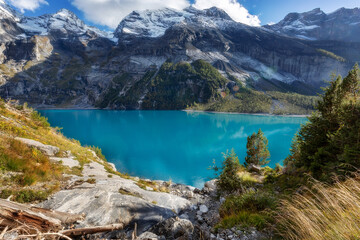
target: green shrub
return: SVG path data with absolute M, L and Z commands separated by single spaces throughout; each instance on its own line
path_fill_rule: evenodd
M 238 190 L 242 188 L 242 182 L 238 174 L 241 169 L 241 164 L 240 166 L 239 159 L 233 149 L 230 153 L 228 151 L 224 156 L 224 160 L 222 163 L 221 169 L 214 165 L 213 169 L 218 178 L 217 184 L 218 188 L 221 192 L 233 192 Z
M 243 211 L 258 212 L 266 210 L 266 209 L 271 210 L 275 209 L 277 205 L 277 201 L 276 197 L 272 194 L 268 192 L 264 191 L 249 191 L 237 196 L 229 196 L 225 201 L 220 208 L 219 212 L 221 216 L 225 216 L 238 213 L 237 212 Z
M 105 157 L 102 152 L 101 148 L 95 146 L 91 146 L 90 149 L 94 151 L 98 157 L 104 161 L 107 161 Z
M 328 51 L 324 49 L 318 49 L 316 50 L 326 56 L 330 57 L 340 62 L 346 62 L 346 59 L 340 56 L 339 56 L 332 52 Z
M 248 227 L 255 227 L 260 230 L 264 228 L 269 224 L 273 222 L 272 215 L 277 206 L 278 199 L 272 194 L 263 190 L 261 191 L 248 191 L 240 195 L 235 195 L 227 197 L 224 203 L 220 206 L 219 212 L 221 219 L 220 223 L 215 228 L 231 228 L 235 226 Z
M 215 230 L 222 229 L 229 229 L 235 227 L 239 227 L 243 228 L 254 227 L 260 230 L 264 229 L 268 225 L 271 218 L 267 215 L 266 214 L 254 213 L 246 211 L 242 211 L 235 214 L 233 214 L 225 217 L 215 226 Z
M 270 162 L 269 161 L 268 159 L 270 155 L 268 148 L 268 141 L 263 132 L 259 128 L 258 133 L 254 133 L 250 136 L 247 137 L 247 146 L 246 144 L 247 151 L 247 155 L 245 158 L 245 166 L 249 166 L 249 165 L 253 164 L 257 166 L 262 166 Z
M 33 111 L 31 114 L 31 118 L 38 126 L 45 127 L 50 127 L 50 125 L 47 118 L 43 116 L 39 113 L 37 111 Z

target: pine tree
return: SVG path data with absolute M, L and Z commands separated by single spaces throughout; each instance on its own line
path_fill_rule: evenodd
M 249 166 L 251 164 L 259 166 L 263 166 L 269 162 L 268 157 L 269 159 L 270 155 L 268 148 L 268 141 L 261 130 L 260 128 L 258 132 L 259 133 L 254 133 L 250 136 L 247 139 L 247 155 L 245 159 L 245 166 Z
M 360 78 L 359 67 L 357 63 L 345 78 L 338 77 L 331 82 L 329 86 L 325 89 L 322 98 L 319 102 L 317 108 L 318 111 L 312 114 L 309 118 L 309 122 L 302 127 L 297 135 L 292 147 L 291 154 L 286 160 L 285 164 L 299 170 L 307 172 L 317 179 L 328 181 L 332 179 L 333 174 L 342 175 L 360 168 Z
M 218 180 L 217 187 L 218 185 L 220 191 L 228 192 L 232 192 L 240 188 L 241 188 L 241 180 L 238 176 L 238 172 L 240 171 L 241 167 L 239 160 L 233 149 L 230 153 L 227 152 L 224 156 L 224 161 L 223 161 L 221 169 L 217 169 L 217 167 L 214 168 L 215 172 L 216 171 L 222 170 L 218 178 Z

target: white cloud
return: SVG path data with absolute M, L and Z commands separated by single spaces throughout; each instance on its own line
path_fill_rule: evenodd
M 9 0 L 10 4 L 17 8 L 18 8 L 23 14 L 25 10 L 35 11 L 38 8 L 43 4 L 46 5 L 48 5 L 48 2 L 44 0 Z
M 258 16 L 254 15 L 251 15 L 246 8 L 241 5 L 237 0 L 195 0 L 194 7 L 200 9 L 206 9 L 210 8 L 214 6 L 222 9 L 227 12 L 232 19 L 238 22 L 253 26 L 260 26 L 261 21 L 259 20 Z
M 73 0 L 72 4 L 80 10 L 84 12 L 86 18 L 94 23 L 98 24 L 105 25 L 111 28 L 116 28 L 117 26 L 124 17 L 130 13 L 135 10 L 158 9 L 167 7 L 177 9 L 182 9 L 190 5 L 189 4 L 188 0 Z

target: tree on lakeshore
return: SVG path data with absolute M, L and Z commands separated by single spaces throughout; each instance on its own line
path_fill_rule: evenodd
M 310 116 L 308 123 L 302 126 L 292 146 L 291 155 L 286 159 L 285 164 L 288 169 L 299 170 L 310 173 L 312 177 L 320 180 L 331 181 L 334 174 L 341 176 L 359 169 L 360 165 L 360 86 L 360 71 L 357 63 L 345 78 L 338 76 L 331 81 L 328 87 L 324 89 L 324 93 L 317 106 L 317 111 Z
M 269 163 L 269 159 L 270 155 L 268 148 L 268 141 L 263 132 L 259 128 L 258 133 L 254 133 L 250 136 L 247 139 L 247 155 L 245 159 L 245 165 L 246 167 L 252 164 L 258 166 L 262 166 L 268 163 Z
M 231 153 L 227 152 L 224 156 L 224 160 L 220 169 L 216 168 L 218 167 L 213 167 L 214 171 L 216 172 L 220 171 L 220 176 L 219 174 L 218 179 L 217 186 L 218 186 L 220 191 L 229 192 L 231 192 L 237 189 L 241 188 L 241 180 L 238 175 L 238 173 L 241 169 L 241 165 L 237 156 L 234 150 L 232 149 Z

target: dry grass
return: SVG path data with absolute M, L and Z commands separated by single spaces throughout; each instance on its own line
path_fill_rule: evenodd
M 10 101 L 6 102 L 0 99 L 0 193 L 5 189 L 11 189 L 18 192 L 26 188 L 26 190 L 44 190 L 43 184 L 45 183 L 50 186 L 46 189 L 50 194 L 57 189 L 64 184 L 63 173 L 77 175 L 81 176 L 84 164 L 95 161 L 110 169 L 100 149 L 92 147 L 84 147 L 76 140 L 66 138 L 58 129 L 50 127 L 47 119 L 26 105 L 20 105 L 15 101 Z M 48 157 L 36 149 L 27 146 L 19 141 L 14 140 L 14 137 L 21 137 L 35 140 L 45 144 L 59 147 L 60 151 L 58 157 L 66 156 L 68 151 L 79 161 L 80 166 L 71 169 L 50 161 Z
M 355 176 L 342 182 L 338 181 L 332 186 L 325 185 L 316 181 L 312 188 L 306 190 L 304 194 L 297 194 L 290 200 L 282 202 L 282 208 L 279 214 L 280 233 L 285 239 L 320 240 L 351 240 L 360 239 L 360 174 L 355 174 Z
M 19 222 L 17 227 L 11 227 L 7 226 L 4 228 L 0 228 L 0 240 L 4 240 L 8 239 L 19 240 L 25 239 L 30 240 L 58 240 L 62 239 L 71 240 L 73 239 L 69 237 L 62 234 L 58 232 L 50 232 L 44 233 L 42 232 L 38 229 L 36 227 L 27 225 Z

